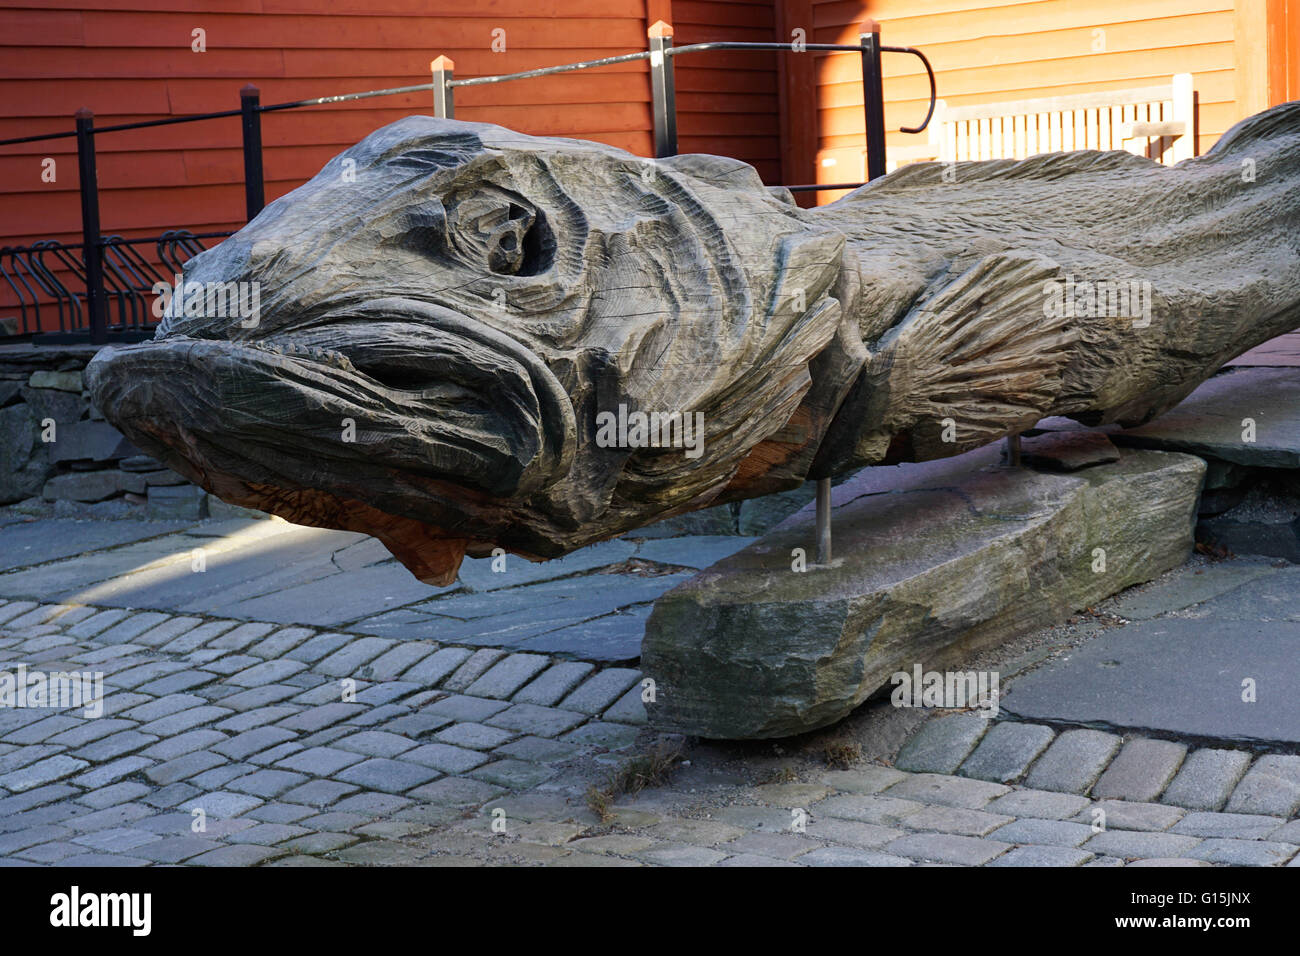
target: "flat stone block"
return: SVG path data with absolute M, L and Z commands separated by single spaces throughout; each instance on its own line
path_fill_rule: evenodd
M 1251 466 L 1295 469 L 1300 467 L 1300 378 L 1289 368 L 1235 368 L 1204 381 L 1191 395 L 1147 425 L 1109 434 L 1114 442 L 1133 446 L 1186 452 Z M 1255 441 L 1243 441 L 1242 419 L 1251 418 L 1256 422 Z
M 442 685 L 446 689 L 462 693 L 500 659 L 505 656 L 505 652 L 494 648 L 483 648 L 471 654 Z
M 1040 844 L 1074 848 L 1079 846 L 1092 836 L 1092 829 L 1087 825 L 1058 820 L 1028 819 L 1014 820 L 988 834 L 1000 841 L 1017 844 Z
M 984 807 L 988 812 L 1004 814 L 1017 817 L 1027 817 L 1054 820 L 1062 820 L 1073 816 L 1091 803 L 1087 798 L 1069 794 L 1030 789 L 1016 790 L 999 797 Z
M 474 750 L 442 743 L 431 743 L 409 751 L 403 755 L 403 760 L 432 768 L 447 774 L 463 774 L 485 763 L 489 758 L 485 755 Z
M 1093 796 L 1100 799 L 1115 799 L 1141 802 L 1155 800 L 1173 779 L 1187 751 L 1186 746 L 1172 741 L 1139 738 L 1127 742 L 1093 788 Z
M 666 729 L 712 738 L 763 738 L 806 732 L 839 720 L 890 679 L 920 661 L 927 670 L 942 670 L 972 652 L 1067 617 L 1071 612 L 1181 564 L 1190 552 L 1192 522 L 1205 464 L 1199 458 L 1150 452 L 1122 451 L 1121 460 L 1066 475 L 991 467 L 988 450 L 977 450 L 936 467 L 916 467 L 914 481 L 892 467 L 865 470 L 890 474 L 894 488 L 866 489 L 834 511 L 837 555 L 871 555 L 871 561 L 841 558 L 830 567 L 794 571 L 791 552 L 816 540 L 811 514 L 801 511 L 758 542 L 717 563 L 657 600 L 642 648 L 642 668 L 660 687 L 651 719 Z M 1105 542 L 1108 571 L 1094 574 L 1092 550 Z
M 1214 863 L 1238 866 L 1275 866 L 1283 864 L 1296 855 L 1298 849 L 1294 844 L 1267 841 L 1256 839 L 1207 839 L 1188 854 L 1192 858 Z
M 1093 854 L 1073 847 L 1034 845 L 1018 847 L 986 864 L 995 867 L 1074 867 L 1082 865 L 1093 859 Z
M 990 720 L 964 714 L 953 714 L 930 718 L 903 746 L 894 762 L 895 767 L 904 771 L 950 774 L 956 771 L 991 725 Z
M 1163 617 L 1109 630 L 1072 652 L 1068 658 L 1013 679 L 1000 707 L 1023 720 L 1062 720 L 1088 725 L 1241 743 L 1249 747 L 1263 743 L 1293 747 L 1300 744 L 1300 696 L 1280 689 L 1300 685 L 1300 656 L 1292 651 L 1300 642 L 1300 622 L 1257 620 L 1261 608 L 1254 606 L 1255 620 L 1178 617 Z M 1241 679 L 1253 675 L 1261 688 L 1278 688 L 1267 705 L 1242 703 Z M 1210 609 L 1236 592 L 1231 592 L 1202 606 Z
M 831 797 L 817 807 L 819 817 L 826 816 L 889 827 L 902 827 L 909 816 L 923 810 L 926 804 L 913 800 L 894 798 L 876 794 Z
M 1226 806 L 1228 812 L 1269 814 L 1288 818 L 1300 811 L 1300 756 L 1268 755 L 1258 758 L 1236 787 Z
M 889 797 L 909 799 L 928 803 L 972 809 L 980 809 L 994 799 L 1009 792 L 1011 788 L 996 783 L 950 776 L 930 774 L 915 774 L 892 787 L 884 795 Z
M 355 765 L 335 775 L 335 779 L 345 783 L 355 784 L 364 788 L 395 794 L 400 794 L 433 780 L 440 775 L 438 771 L 418 764 L 381 758 L 375 758 Z
M 114 427 L 103 421 L 82 421 L 63 424 L 57 429 L 57 440 L 51 444 L 50 457 L 53 462 L 86 461 L 108 463 L 139 454 L 138 450 Z
M 933 833 L 929 834 L 909 834 L 889 844 L 884 848 L 885 852 L 914 859 L 966 866 L 978 866 L 988 862 L 1011 848 L 1010 844 L 995 840 L 947 834 Z
M 122 473 L 115 470 L 72 472 L 50 478 L 45 483 L 42 494 L 47 501 L 66 500 L 85 502 L 97 502 L 110 498 L 124 490 Z
M 864 768 L 852 770 L 832 771 L 822 775 L 820 782 L 836 790 L 857 793 L 871 794 L 884 790 L 906 778 L 907 774 L 893 768 L 869 766 Z
M 485 782 L 468 778 L 452 776 L 444 778 L 411 791 L 409 796 L 422 802 L 439 806 L 460 807 L 476 806 L 502 793 L 502 788 Z
M 594 715 L 599 713 L 612 704 L 626 691 L 641 679 L 641 672 L 635 669 L 621 668 L 605 668 L 587 680 L 571 693 L 557 706 L 562 709 Z
M 593 665 L 582 662 L 561 662 L 550 667 L 517 692 L 512 698 L 514 702 L 535 704 L 541 706 L 550 706 L 555 704 L 594 669 Z
M 1091 824 L 1098 821 L 1107 829 L 1117 829 L 1151 831 L 1166 831 L 1184 816 L 1185 811 L 1178 808 L 1152 803 L 1132 802 L 1120 800 L 1104 800 L 1088 806 L 1074 817 L 1075 822 Z M 1096 815 L 1099 809 L 1104 817 Z
M 542 655 L 530 654 L 512 654 L 492 665 L 488 670 L 465 689 L 465 693 L 470 696 L 506 699 L 550 664 L 550 658 Z
M 902 867 L 914 865 L 910 859 L 898 855 L 844 847 L 824 847 L 805 854 L 798 858 L 799 865 L 823 867 Z
M 1086 793 L 1096 781 L 1120 747 L 1121 739 L 1115 735 L 1089 729 L 1076 729 L 1062 732 L 1043 755 L 1036 761 L 1025 781 L 1027 786 L 1044 790 L 1081 794 Z
M 1217 813 L 1213 812 L 1196 812 L 1188 814 L 1172 827 L 1171 832 L 1204 837 L 1247 840 L 1262 840 L 1268 838 L 1286 822 L 1283 818 L 1252 814 Z
M 510 759 L 497 761 L 476 769 L 469 774 L 479 780 L 508 789 L 517 790 L 525 790 L 536 786 L 554 777 L 557 771 L 550 767 L 530 762 Z
M 1191 809 L 1212 811 L 1221 809 L 1250 765 L 1251 755 L 1244 751 L 1202 748 L 1189 753 L 1176 776 L 1161 798 L 1162 802 Z
M 515 704 L 498 714 L 494 715 L 483 722 L 493 726 L 519 732 L 545 737 L 555 737 L 581 723 L 586 719 L 586 715 L 562 709 L 538 707 L 530 704 Z
M 877 849 L 904 835 L 904 831 L 897 828 L 827 817 L 814 819 L 807 827 L 807 838 L 832 844 L 844 844 L 865 849 Z M 786 858 L 808 852 L 810 846 L 807 840 L 799 840 L 793 845 L 799 847 L 797 853 L 787 848 Z M 750 836 L 762 836 L 775 837 L 779 834 L 754 834 Z M 740 845 L 751 838 L 745 837 L 735 842 Z M 788 821 L 785 829 L 789 830 Z
M 992 727 L 958 771 L 964 776 L 1001 783 L 1012 783 L 1020 779 L 1034 759 L 1045 750 L 1055 737 L 1055 733 L 1051 728 L 1040 725 L 1001 722 Z
M 363 670 L 366 664 L 394 646 L 392 641 L 375 637 L 355 638 L 323 660 L 312 667 L 321 673 L 340 678 L 344 677 L 367 678 Z
M 641 726 L 648 723 L 648 716 L 645 703 L 642 699 L 645 690 L 640 686 L 635 686 L 624 694 L 621 698 L 608 708 L 602 716 L 603 720 Z
M 1201 843 L 1200 838 L 1167 833 L 1127 830 L 1109 830 L 1093 835 L 1083 847 L 1094 854 L 1120 857 L 1125 859 L 1140 858 L 1175 858 L 1184 856 Z
M 207 516 L 207 493 L 202 489 L 192 485 L 168 486 L 155 485 L 148 488 L 148 499 L 147 510 L 150 517 L 157 519 L 171 519 L 198 520 Z
M 681 844 L 666 844 L 635 854 L 637 858 L 646 862 L 661 866 L 690 867 L 710 866 L 722 862 L 728 855 L 724 853 L 703 847 Z
M 908 817 L 907 825 L 910 829 L 948 833 L 972 836 L 985 836 L 1010 822 L 1012 818 L 983 811 L 943 806 L 931 806 Z

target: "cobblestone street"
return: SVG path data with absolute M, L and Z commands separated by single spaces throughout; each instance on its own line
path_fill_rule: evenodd
M 998 720 L 963 712 L 897 708 L 879 697 L 829 729 L 771 742 L 723 743 L 666 737 L 653 729 L 638 664 L 647 616 L 659 596 L 750 543 L 809 500 L 805 491 L 688 516 L 537 565 L 517 558 L 466 560 L 456 585 L 441 589 L 417 582 L 374 538 L 250 517 L 92 520 L 13 507 L 0 512 L 0 691 L 12 695 L 29 674 L 88 672 L 103 677 L 103 712 L 8 702 L 0 711 L 0 865 L 263 866 L 449 865 L 681 865 L 1300 866 L 1300 718 L 1295 695 L 1300 578 L 1293 562 L 1258 555 L 1219 561 L 1200 556 L 1149 583 L 1128 589 L 1059 625 L 1012 639 L 963 666 L 1002 675 Z M 1249 546 L 1274 531 L 1247 513 L 1229 532 Z M 1271 342 L 1261 364 L 1294 365 L 1295 335 Z
M 647 727 L 639 672 L 630 667 L 502 647 L 475 647 L 229 618 L 11 599 L 0 605 L 0 671 L 94 671 L 104 674 L 104 714 L 89 720 L 80 709 L 9 708 L 0 715 L 0 856 L 4 865 L 431 865 L 492 863 L 572 865 L 1286 865 L 1300 866 L 1300 756 L 1204 746 L 952 713 L 901 712 L 885 703 L 866 707 L 845 724 L 891 723 L 900 747 L 891 767 L 876 753 L 836 747 L 853 736 L 853 725 L 781 743 L 689 744 L 663 780 L 600 805 L 589 797 L 620 771 L 665 747 Z M 568 580 L 580 590 L 602 583 L 602 575 L 586 572 Z M 1143 599 L 1179 592 L 1177 580 Z

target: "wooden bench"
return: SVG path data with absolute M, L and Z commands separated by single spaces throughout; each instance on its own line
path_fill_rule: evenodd
M 949 107 L 940 99 L 928 130 L 928 142 L 887 148 L 888 166 L 891 170 L 909 162 L 925 160 L 954 161 L 1006 158 L 1020 159 L 1040 153 L 1081 149 L 1124 150 L 1170 165 L 1195 155 L 1195 98 L 1192 75 L 1176 74 L 1169 84 L 1135 89 L 1094 92 L 999 103 Z

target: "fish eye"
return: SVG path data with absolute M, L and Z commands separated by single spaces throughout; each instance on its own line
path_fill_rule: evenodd
M 538 273 L 548 266 L 553 243 L 543 215 L 524 200 L 494 187 L 488 187 L 447 197 L 448 243 L 469 266 L 485 266 L 493 273 L 504 275 L 529 275 Z

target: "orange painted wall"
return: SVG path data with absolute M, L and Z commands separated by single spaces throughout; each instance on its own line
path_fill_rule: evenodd
M 333 0 L 328 5 L 310 0 L 9 0 L 0 12 L 0 138 L 69 129 L 73 111 L 84 104 L 95 111 L 97 125 L 236 108 L 239 88 L 248 81 L 260 86 L 264 103 L 429 82 L 428 63 L 439 52 L 453 56 L 459 76 L 513 71 L 645 48 L 646 0 Z M 104 135 L 97 142 L 103 231 L 143 234 L 181 225 L 196 231 L 241 225 L 243 202 L 239 119 L 229 119 Z M 582 136 L 645 153 L 649 148 L 649 87 L 644 64 L 602 69 L 601 72 L 458 90 L 458 117 L 493 121 L 532 132 Z M 431 95 L 423 93 L 262 115 L 268 200 L 280 196 L 316 172 L 328 158 L 380 126 L 414 112 L 431 112 Z M 0 243 L 79 231 L 75 150 L 71 140 L 0 148 Z M 39 160 L 46 155 L 58 160 L 58 182 L 42 184 Z M 191 30 L 206 29 L 206 53 L 191 51 Z M 506 53 L 491 53 L 492 29 L 505 29 Z
M 706 152 L 736 157 L 754 165 L 766 183 L 783 183 L 780 158 L 780 108 L 777 77 L 779 58 L 788 54 L 741 51 L 708 51 L 676 57 L 674 67 L 678 93 L 678 135 L 680 152 Z M 775 42 L 775 4 L 770 0 L 747 2 L 732 0 L 673 0 L 671 9 L 675 45 L 723 40 L 761 42 Z
M 939 96 L 951 107 L 1101 90 L 1165 84 L 1174 73 L 1192 72 L 1198 99 L 1198 153 L 1206 151 L 1233 123 L 1267 106 L 1300 95 L 1296 90 L 1297 0 L 891 0 L 786 0 L 787 17 L 811 21 L 810 38 L 820 42 L 857 43 L 860 22 L 869 15 L 881 23 L 884 44 L 923 48 L 936 70 Z M 863 123 L 859 61 L 851 56 L 818 56 L 811 80 L 818 100 L 817 115 L 787 148 L 787 177 L 818 176 L 818 182 L 845 181 L 845 168 L 822 168 L 816 160 L 828 150 L 862 145 Z M 891 145 L 917 141 L 897 128 L 918 123 L 928 105 L 928 85 L 920 63 L 907 55 L 884 55 L 887 140 Z M 822 193 L 823 202 L 838 194 Z
M 718 39 L 771 40 L 774 0 L 392 0 L 0 0 L 0 139 L 71 129 L 73 111 L 87 105 L 103 125 L 238 108 L 240 87 L 249 81 L 260 87 L 262 104 L 429 82 L 429 61 L 440 52 L 454 58 L 457 77 L 512 72 L 646 49 L 646 27 L 660 18 L 675 24 L 677 45 Z M 238 118 L 102 135 L 97 143 L 103 233 L 147 236 L 178 226 L 197 232 L 235 229 L 242 225 L 244 204 L 240 124 Z M 648 67 L 642 62 L 566 75 L 456 90 L 457 118 L 503 124 L 526 132 L 594 139 L 646 155 L 652 154 Z M 780 181 L 778 104 L 775 55 L 709 53 L 677 61 L 680 150 L 726 153 L 754 163 L 770 182 Z M 419 93 L 262 115 L 267 201 L 282 195 L 309 178 L 332 156 L 380 126 L 414 112 L 431 113 L 431 94 Z M 80 215 L 74 140 L 0 147 L 0 246 L 49 237 L 79 241 Z M 56 160 L 57 181 L 41 182 L 42 159 Z M 193 29 L 206 30 L 206 53 L 191 50 Z M 505 30 L 505 52 L 492 52 L 493 30 Z

